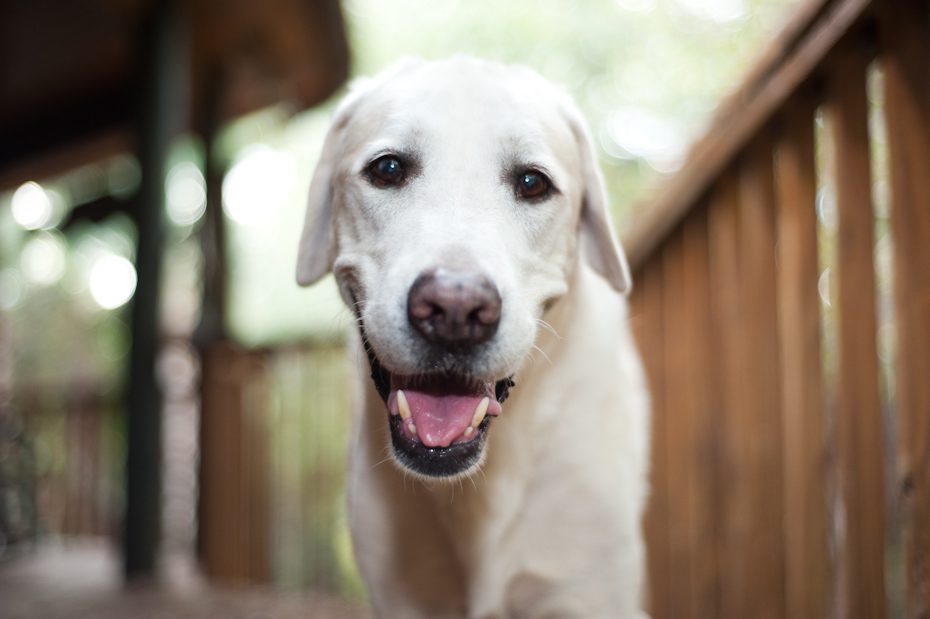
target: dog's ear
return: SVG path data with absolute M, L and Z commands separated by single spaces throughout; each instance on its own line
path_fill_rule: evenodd
M 333 179 L 341 143 L 342 128 L 345 123 L 344 113 L 338 111 L 324 141 L 323 148 L 310 185 L 309 195 L 304 225 L 299 244 L 296 275 L 297 283 L 302 286 L 308 286 L 318 281 L 331 270 L 335 255 L 335 244 L 332 220 L 334 205 L 334 194 Z
M 626 257 L 618 241 L 613 226 L 605 184 L 597 163 L 592 141 L 585 122 L 579 111 L 572 104 L 566 112 L 576 140 L 582 167 L 584 188 L 579 228 L 581 253 L 584 259 L 620 293 L 628 293 L 632 285 L 631 277 Z

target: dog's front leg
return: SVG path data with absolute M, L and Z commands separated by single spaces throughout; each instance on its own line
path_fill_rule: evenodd
M 368 385 L 363 401 L 363 409 L 356 418 L 350 443 L 348 493 L 350 527 L 357 564 L 367 587 L 376 616 L 385 619 L 462 619 L 467 616 L 465 594 L 466 583 L 447 533 L 438 519 L 427 488 L 398 469 L 389 456 L 384 406 L 377 394 Z

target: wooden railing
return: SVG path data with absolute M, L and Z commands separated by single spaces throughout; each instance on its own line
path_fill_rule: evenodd
M 624 240 L 636 281 L 631 314 L 651 383 L 654 407 L 652 493 L 647 522 L 651 614 L 655 619 L 710 618 L 930 617 L 930 7 L 925 0 L 816 0 L 806 3 L 756 65 L 739 91 L 723 104 L 707 136 L 696 145 L 684 166 Z M 893 248 L 890 276 L 874 266 L 876 233 Z M 879 356 L 879 334 L 893 353 Z

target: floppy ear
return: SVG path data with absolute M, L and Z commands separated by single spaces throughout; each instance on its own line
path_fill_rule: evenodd
M 631 288 L 632 282 L 626 257 L 617 239 L 613 226 L 605 185 L 597 162 L 589 132 L 579 112 L 573 109 L 568 114 L 578 147 L 581 160 L 584 187 L 579 227 L 581 256 L 620 293 L 627 293 Z
M 308 286 L 316 282 L 330 271 L 335 257 L 335 248 L 332 217 L 334 196 L 333 179 L 341 138 L 341 129 L 344 124 L 337 116 L 328 132 L 310 186 L 308 202 L 303 230 L 299 244 L 296 275 L 297 283 L 302 286 Z

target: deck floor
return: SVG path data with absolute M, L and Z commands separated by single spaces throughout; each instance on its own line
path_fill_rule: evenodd
M 362 605 L 320 592 L 280 592 L 258 587 L 218 587 L 205 584 L 185 559 L 176 559 L 165 565 L 164 576 L 158 583 L 122 585 L 116 554 L 104 544 L 83 542 L 43 547 L 0 561 L 0 619 L 201 619 L 221 618 L 226 619 L 370 619 L 371 613 Z

